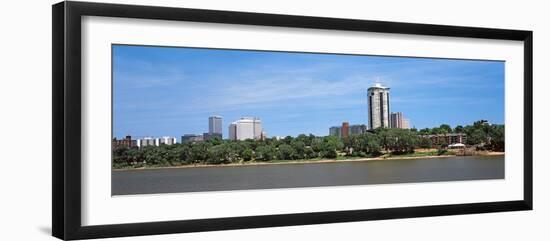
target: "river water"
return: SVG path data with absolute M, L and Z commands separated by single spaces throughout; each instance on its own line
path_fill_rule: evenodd
M 112 171 L 112 195 L 143 194 L 192 192 L 283 188 L 353 185 L 403 183 L 469 180 L 498 179 L 504 178 L 504 156 L 469 156 L 465 157 L 430 158 L 422 159 L 361 161 L 353 162 L 319 163 L 245 166 L 207 167 L 116 171 Z

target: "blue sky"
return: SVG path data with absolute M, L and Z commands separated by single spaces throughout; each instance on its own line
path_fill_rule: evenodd
M 479 119 L 486 119 L 493 123 L 504 123 L 504 62 L 398 57 L 364 56 L 327 54 L 205 49 L 113 45 L 113 133 L 117 138 L 129 134 L 133 136 L 173 136 L 178 138 L 184 134 L 198 134 L 208 131 L 208 116 L 219 115 L 223 117 L 223 135 L 227 138 L 227 125 L 243 116 L 253 116 L 261 118 L 264 130 L 271 136 L 280 136 L 304 134 L 327 135 L 329 127 L 339 125 L 344 121 L 354 124 L 367 124 L 367 88 L 377 81 L 390 88 L 391 112 L 402 112 L 415 128 L 421 128 L 438 126 L 443 123 L 453 126 L 470 124 Z

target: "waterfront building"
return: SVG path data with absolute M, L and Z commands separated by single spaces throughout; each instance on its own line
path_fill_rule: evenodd
M 164 136 L 162 137 L 156 138 L 155 142 L 156 146 L 165 145 L 171 145 L 176 144 L 176 138 L 168 136 Z
M 220 116 L 210 116 L 209 119 L 209 123 L 208 136 L 210 138 L 204 138 L 207 139 L 214 137 L 219 137 L 221 140 L 222 136 L 222 117 Z
M 382 127 L 383 128 L 390 128 L 390 116 L 389 93 L 390 87 L 385 87 L 378 83 L 368 89 L 368 126 L 370 130 Z
M 137 141 L 132 139 L 130 135 L 128 135 L 123 139 L 117 140 L 117 137 L 113 138 L 112 142 L 112 146 L 113 148 L 124 147 L 129 148 L 136 147 L 137 145 Z
M 181 143 L 190 143 L 199 142 L 204 140 L 203 135 L 191 134 L 184 134 L 181 138 Z
M 465 144 L 467 139 L 466 134 L 462 133 L 451 133 L 449 134 L 426 135 L 422 135 L 421 137 L 423 138 L 427 138 L 431 140 L 433 146 L 442 145 L 442 144 L 449 145 L 460 143 L 461 144 Z
M 344 138 L 349 136 L 349 124 L 348 122 L 344 122 L 342 123 L 341 132 L 341 137 Z
M 355 125 L 351 125 L 349 129 L 350 135 L 359 135 L 365 133 L 367 130 L 367 126 L 363 124 L 357 124 Z
M 329 128 L 329 135 L 332 136 L 340 137 L 341 135 L 341 127 L 339 126 L 334 126 Z
M 258 140 L 262 138 L 262 134 L 261 119 L 254 117 L 244 117 L 234 122 L 229 125 L 229 140 L 242 140 L 251 139 Z

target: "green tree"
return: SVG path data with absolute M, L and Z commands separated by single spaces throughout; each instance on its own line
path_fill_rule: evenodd
M 293 139 L 291 136 L 287 136 L 281 141 L 285 144 L 290 145 L 290 144 Z
M 285 144 L 283 144 L 278 147 L 278 158 L 282 160 L 293 160 L 293 159 L 295 152 L 291 145 Z
M 191 148 L 187 145 L 181 145 L 181 146 L 177 148 L 177 149 L 179 156 L 180 162 L 184 164 L 189 164 L 193 163 L 193 156 Z
M 323 150 L 324 142 L 324 138 L 316 138 L 312 140 L 311 147 L 314 152 L 319 153 Z
M 421 148 L 432 148 L 433 143 L 432 142 L 430 138 L 419 138 L 419 142 L 418 146 Z
M 276 150 L 274 146 L 272 145 L 264 145 L 258 147 L 255 152 L 255 159 L 257 160 L 266 161 L 270 161 L 274 159 L 276 154 Z
M 243 161 L 251 161 L 253 157 L 254 154 L 252 149 L 244 149 L 241 154 L 241 159 L 242 157 Z
M 321 149 L 321 156 L 325 158 L 336 158 L 338 154 L 338 150 L 340 150 L 345 147 L 344 146 L 343 142 L 337 137 L 333 136 L 328 136 L 323 138 L 323 143 Z
M 421 135 L 427 135 L 432 134 L 431 131 L 431 129 L 427 128 L 422 128 L 424 129 L 419 130 L 418 134 Z
M 468 135 L 467 136 L 467 144 L 472 145 L 479 145 L 484 143 L 486 139 L 485 132 L 480 128 L 476 129 L 475 129 Z
M 124 147 L 116 147 L 112 149 L 113 160 L 113 164 L 116 166 L 121 166 L 119 167 L 127 166 L 131 165 L 131 161 L 128 157 L 127 151 L 128 153 L 128 148 Z
M 220 164 L 229 162 L 229 149 L 224 145 L 217 145 L 209 148 L 207 152 L 208 152 L 207 161 L 210 164 Z
M 144 148 L 145 161 L 147 165 L 160 166 L 165 166 L 169 165 L 168 154 L 168 152 L 166 148 L 150 146 L 148 146 Z
M 387 151 L 396 152 L 394 153 L 399 153 L 414 152 L 414 147 L 418 144 L 418 139 L 417 135 L 409 130 L 403 129 L 389 129 L 382 131 L 378 134 L 380 138 L 382 147 Z
M 305 157 L 305 152 L 306 146 L 304 142 L 305 141 L 304 139 L 304 138 L 295 138 L 291 143 L 292 148 L 294 149 L 294 153 L 293 154 L 292 159 L 304 159 Z M 305 135 L 303 136 L 305 137 Z
M 209 149 L 211 146 L 211 144 L 207 142 L 199 142 L 193 144 L 191 150 L 192 156 L 192 160 L 195 162 L 206 162 L 209 158 Z
M 316 158 L 318 157 L 318 153 L 314 151 L 312 147 L 310 146 L 306 146 L 305 148 L 304 155 L 305 153 L 305 158 L 310 159 Z
M 501 151 L 501 152 L 505 150 L 505 130 L 504 125 L 492 125 L 490 131 L 489 130 L 490 145 L 490 149 L 494 151 Z
M 440 134 L 447 134 L 452 133 L 452 127 L 451 129 L 450 125 L 446 124 L 441 124 L 439 128 L 440 132 Z
M 363 142 L 362 140 L 362 142 L 365 146 L 361 149 L 366 153 L 372 155 L 379 155 L 381 152 L 381 141 L 379 136 L 375 134 L 370 133 L 366 133 L 362 135 Z
M 212 145 L 214 146 L 216 145 L 220 145 L 224 142 L 223 141 L 220 137 L 214 136 L 216 137 L 212 137 L 206 141 L 208 142 Z
M 430 130 L 430 134 L 434 135 L 443 134 L 444 132 L 441 128 L 437 127 L 435 127 Z

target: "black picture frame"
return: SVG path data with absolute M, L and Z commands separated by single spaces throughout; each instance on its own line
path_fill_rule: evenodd
M 53 236 L 64 240 L 192 232 L 267 227 L 405 218 L 496 212 L 509 211 L 532 210 L 533 199 L 532 184 L 532 128 L 533 106 L 532 87 L 533 35 L 532 31 L 436 25 L 299 16 L 271 14 L 160 7 L 82 2 L 61 2 L 52 6 L 52 63 L 53 94 L 52 155 L 52 230 Z M 81 16 L 95 16 L 183 21 L 306 28 L 317 29 L 441 36 L 524 41 L 524 174 L 523 199 L 507 201 L 393 208 L 270 215 L 172 221 L 136 223 L 92 226 L 82 226 L 81 221 L 81 127 Z

